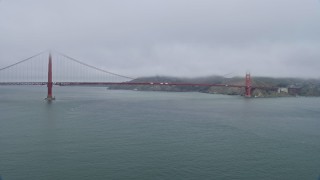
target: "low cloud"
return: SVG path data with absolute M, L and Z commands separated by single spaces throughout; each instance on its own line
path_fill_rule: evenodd
M 216 1 L 206 0 L 176 0 L 172 1 L 162 0 L 138 0 L 80 1 L 70 0 L 42 1 L 38 0 L 22 1 L 2 1 L 0 5 L 0 67 L 4 66 L 46 49 L 52 49 L 63 52 L 88 63 L 119 73 L 132 76 L 159 75 L 182 76 L 203 76 L 215 74 L 222 75 L 231 73 L 240 76 L 247 71 L 259 76 L 272 76 L 319 77 L 318 68 L 320 67 L 319 58 L 320 38 L 318 34 L 320 30 L 320 2 L 312 0 L 264 0 L 260 1 L 254 0 L 220 0 Z

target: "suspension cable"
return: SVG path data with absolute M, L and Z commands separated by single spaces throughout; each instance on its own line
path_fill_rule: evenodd
M 0 71 L 4 70 L 17 65 L 27 61 L 44 53 L 48 51 L 46 50 L 47 51 L 43 51 L 37 54 L 25 59 L 10 65 L 2 68 L 0 68 Z
M 102 72 L 113 75 L 120 77 L 126 78 L 127 79 L 134 80 L 135 78 L 130 77 L 118 74 L 108 71 L 104 70 L 88 64 L 82 62 L 74 58 L 68 56 L 62 53 L 58 52 L 57 53 L 66 58 L 70 60 L 78 63 L 85 66 L 96 70 Z

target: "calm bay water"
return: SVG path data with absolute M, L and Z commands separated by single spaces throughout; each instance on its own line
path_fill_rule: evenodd
M 49 104 L 42 99 L 47 95 L 45 87 L 13 87 L 0 87 L 0 175 L 3 180 L 18 180 L 23 179 L 46 180 L 58 180 L 134 179 L 138 180 L 149 179 L 275 179 L 319 179 L 320 173 L 320 98 L 286 98 L 246 99 L 242 97 L 191 93 L 143 92 L 133 91 L 114 91 L 103 88 L 69 87 L 53 87 L 57 100 Z

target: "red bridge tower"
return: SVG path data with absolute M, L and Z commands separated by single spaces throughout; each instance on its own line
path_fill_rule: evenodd
M 47 86 L 48 88 L 48 92 L 46 100 L 51 101 L 51 100 L 55 100 L 55 97 L 53 97 L 52 92 L 53 83 L 52 80 L 52 57 L 50 52 L 49 56 L 48 67 L 48 81 Z
M 246 73 L 245 84 L 246 82 L 245 87 L 245 97 L 251 97 L 251 89 L 252 91 L 251 78 L 250 73 Z

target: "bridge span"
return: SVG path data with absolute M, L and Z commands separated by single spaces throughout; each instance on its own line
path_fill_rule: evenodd
M 53 76 L 54 69 L 53 68 L 53 58 L 50 52 L 47 63 L 47 75 L 31 75 L 31 77 L 41 77 L 43 81 L 39 81 L 33 80 L 29 81 L 24 79 L 20 81 L 18 77 L 16 80 L 12 80 L 12 74 L 19 73 L 23 75 L 24 74 L 16 71 L 21 71 L 21 69 L 11 70 L 15 67 L 27 62 L 40 55 L 39 54 L 18 62 L 0 69 L 0 77 L 9 77 L 6 79 L 0 79 L 0 85 L 26 85 L 43 86 L 47 86 L 47 95 L 46 99 L 50 101 L 55 99 L 53 95 L 53 86 L 109 86 L 113 85 L 138 86 L 184 86 L 209 87 L 215 87 L 238 88 L 243 88 L 245 91 L 244 97 L 251 97 L 253 89 L 276 90 L 279 88 L 277 87 L 263 86 L 253 86 L 251 76 L 248 72 L 245 77 L 245 81 L 243 85 L 231 84 L 202 83 L 184 83 L 162 82 L 133 82 L 134 78 L 110 72 L 97 67 L 93 66 L 87 64 L 65 55 L 60 53 L 60 55 L 66 59 L 84 67 L 94 70 L 94 73 L 98 72 L 117 77 L 125 79 L 121 81 L 114 81 L 102 80 L 96 81 L 94 78 L 89 81 L 84 81 L 85 78 L 81 79 L 74 70 L 67 69 L 64 73 L 70 74 L 77 80 L 69 81 L 68 77 L 64 80 L 61 75 L 63 71 L 55 71 L 56 75 L 60 75 L 60 79 L 58 81 L 54 81 Z M 44 67 L 40 69 L 33 70 L 32 66 L 39 64 L 33 62 L 33 65 L 29 65 L 28 68 L 23 68 L 24 71 L 31 67 L 32 72 L 26 75 L 34 73 L 33 71 L 43 71 Z M 82 75 L 89 76 L 85 69 L 83 72 L 77 73 Z M 58 69 L 64 68 L 65 64 L 62 64 L 62 67 L 55 67 Z M 43 76 L 46 76 L 46 81 L 43 80 Z M 9 74 L 11 71 L 11 76 L 6 74 L 5 71 Z M 96 75 L 95 77 L 99 79 Z

